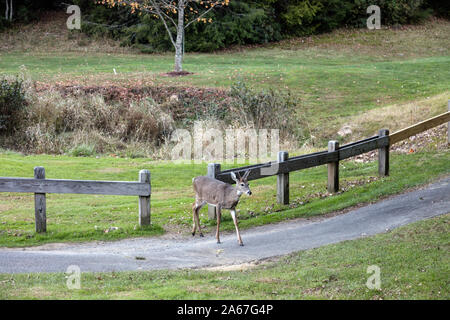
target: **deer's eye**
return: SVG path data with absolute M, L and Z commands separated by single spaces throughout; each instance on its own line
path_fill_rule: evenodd
M 243 182 L 242 184 L 241 182 L 241 186 L 244 186 Z

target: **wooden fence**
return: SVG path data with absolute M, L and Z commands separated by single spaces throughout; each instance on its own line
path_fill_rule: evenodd
M 385 176 L 389 175 L 389 150 L 391 145 L 424 131 L 442 124 L 448 122 L 448 141 L 450 144 L 450 100 L 448 103 L 448 112 L 442 114 L 409 127 L 390 134 L 388 129 L 380 130 L 377 136 L 345 145 L 340 147 L 338 141 L 329 141 L 328 146 L 328 150 L 289 158 L 288 152 L 282 151 L 278 153 L 277 161 L 235 168 L 222 171 L 220 164 L 212 163 L 208 165 L 207 176 L 214 178 L 227 183 L 234 183 L 230 175 L 231 172 L 237 172 L 242 175 L 245 171 L 250 170 L 248 180 L 254 180 L 277 175 L 277 202 L 283 204 L 289 204 L 289 173 L 295 171 L 327 164 L 328 168 L 328 181 L 327 188 L 329 193 L 336 193 L 339 189 L 339 161 L 374 150 L 378 150 L 378 171 L 380 176 Z M 215 219 L 216 215 L 215 206 L 208 206 L 209 219 Z
M 150 225 L 150 208 L 151 186 L 151 178 L 149 170 L 141 170 L 139 173 L 139 182 L 109 181 L 91 181 L 85 180 L 81 181 L 73 180 L 59 180 L 45 179 L 45 169 L 42 167 L 34 167 L 34 179 L 24 178 L 8 178 L 0 177 L 0 192 L 8 192 L 31 193 L 35 193 L 35 218 L 36 232 L 46 232 L 46 193 L 54 193 L 65 194 L 69 193 L 76 194 L 93 194 L 108 195 L 139 196 L 139 225 Z

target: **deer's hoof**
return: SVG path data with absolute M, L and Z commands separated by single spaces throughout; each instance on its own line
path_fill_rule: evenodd
M 219 241 L 217 241 L 217 244 L 221 244 L 221 242 Z
M 244 244 L 243 243 L 239 243 L 240 246 L 244 246 Z
M 195 232 L 192 232 L 192 236 L 195 236 Z
M 200 237 L 204 237 L 204 236 L 201 232 Z

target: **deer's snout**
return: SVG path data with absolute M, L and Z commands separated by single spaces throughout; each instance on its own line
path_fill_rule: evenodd
M 247 192 L 247 196 L 248 194 L 249 196 L 253 194 L 252 193 L 249 189 Z

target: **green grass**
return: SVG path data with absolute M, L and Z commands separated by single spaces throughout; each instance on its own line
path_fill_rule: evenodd
M 377 299 L 449 299 L 448 280 L 450 276 L 449 264 L 450 214 L 414 223 L 383 234 L 326 246 L 296 253 L 261 264 L 253 268 L 243 268 L 237 271 L 225 271 L 193 270 L 102 273 L 81 273 L 81 288 L 77 290 L 67 290 L 65 274 L 60 273 L 46 274 L 0 274 L 0 299 Z M 367 268 L 373 264 L 380 268 L 380 289 L 368 289 L 365 284 L 371 274 L 367 274 Z
M 47 81 L 52 78 L 59 80 L 59 77 L 77 79 L 92 77 L 114 82 L 113 67 L 122 74 L 116 78 L 118 82 L 135 80 L 141 78 L 149 78 L 157 84 L 180 84 L 198 86 L 212 86 L 226 88 L 240 79 L 246 80 L 250 85 L 265 88 L 273 87 L 282 89 L 289 88 L 302 100 L 307 112 L 321 112 L 323 117 L 328 113 L 337 113 L 344 116 L 393 102 L 402 102 L 436 94 L 448 89 L 450 71 L 450 56 L 415 58 L 407 58 L 403 60 L 381 61 L 356 54 L 352 56 L 341 56 L 331 53 L 329 57 L 319 49 L 299 51 L 284 51 L 280 49 L 257 49 L 238 54 L 234 53 L 212 55 L 204 54 L 191 54 L 186 56 L 185 69 L 195 73 L 191 76 L 176 79 L 158 76 L 159 74 L 171 69 L 172 59 L 171 55 L 119 55 L 67 53 L 50 55 L 44 54 L 6 53 L 0 55 L 0 69 L 4 73 L 13 74 L 19 72 L 20 65 L 25 65 L 36 80 Z
M 35 234 L 34 229 L 34 203 L 32 194 L 0 193 L 0 246 L 24 246 L 55 242 L 102 240 L 109 240 L 133 237 L 158 235 L 164 232 L 187 234 L 191 228 L 192 218 L 191 205 L 193 201 L 192 177 L 205 174 L 207 164 L 197 165 L 177 164 L 162 161 L 156 162 L 145 159 L 124 159 L 107 157 L 91 158 L 60 156 L 25 156 L 9 152 L 0 154 L 0 176 L 19 177 L 32 177 L 34 166 L 44 166 L 46 170 L 46 177 L 50 179 L 103 180 L 137 181 L 139 169 L 150 169 L 152 176 L 152 228 L 138 228 L 138 204 L 137 197 L 118 196 L 49 194 L 47 198 L 47 234 Z M 391 176 L 381 179 L 377 179 L 377 162 L 361 163 L 346 161 L 341 163 L 341 187 L 346 191 L 332 196 L 326 196 L 326 166 L 319 167 L 295 172 L 290 175 L 290 189 L 291 205 L 287 206 L 276 204 L 276 178 L 272 177 L 251 182 L 253 197 L 243 197 L 238 207 L 241 228 L 247 228 L 259 225 L 277 222 L 287 219 L 319 215 L 353 206 L 362 203 L 375 201 L 387 195 L 394 194 L 409 188 L 423 184 L 450 173 L 450 160 L 448 150 L 423 152 L 412 154 L 392 154 L 391 159 Z M 207 210 L 203 209 L 200 216 L 201 222 L 209 233 L 214 229 L 214 222 L 208 221 Z M 221 229 L 232 231 L 234 227 L 230 216 L 226 213 Z M 103 231 L 111 227 L 119 227 L 119 230 L 106 233 Z

